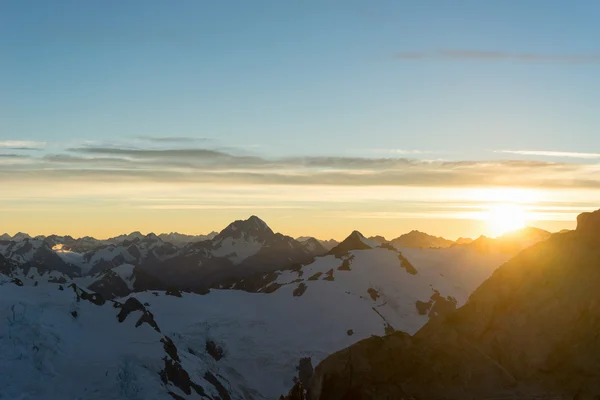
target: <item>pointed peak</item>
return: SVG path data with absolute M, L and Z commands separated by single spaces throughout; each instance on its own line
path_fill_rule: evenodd
M 371 249 L 377 247 L 378 243 L 375 242 L 368 239 L 358 231 L 354 230 L 346 239 L 332 249 L 329 253 L 335 255 L 336 257 L 340 257 L 344 255 L 353 250 L 362 250 Z
M 227 237 L 239 238 L 243 236 L 251 236 L 261 240 L 274 235 L 274 233 L 263 220 L 254 215 L 253 215 L 246 220 L 236 220 L 230 224 L 212 239 L 218 241 Z
M 254 224 L 258 227 L 268 227 L 266 223 L 261 219 L 255 215 L 253 215 L 248 218 L 247 222 L 250 222 Z
M 352 237 L 365 238 L 365 237 L 362 233 L 357 230 L 354 230 L 349 236 L 348 238 Z

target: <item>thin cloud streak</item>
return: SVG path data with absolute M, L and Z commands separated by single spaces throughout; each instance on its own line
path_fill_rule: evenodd
M 266 185 L 351 187 L 394 186 L 451 187 L 483 186 L 554 187 L 569 187 L 600 188 L 600 165 L 532 160 L 437 161 L 394 157 L 373 158 L 359 157 L 334 157 L 316 156 L 269 158 L 253 155 L 242 155 L 220 150 L 197 148 L 183 148 L 167 149 L 88 146 L 69 149 L 64 153 L 22 158 L 5 156 L 0 166 L 0 182 L 113 182 L 122 181 L 142 183 L 240 185 Z
M 141 140 L 150 142 L 165 143 L 187 143 L 208 142 L 214 139 L 206 138 L 184 137 L 163 137 L 143 136 L 139 136 L 135 138 Z
M 600 153 L 594 153 L 572 152 L 553 151 L 535 150 L 498 150 L 494 153 L 499 153 L 521 155 L 541 156 L 546 157 L 567 158 L 590 159 L 600 159 Z
M 401 60 L 449 60 L 482 61 L 506 61 L 530 63 L 540 62 L 551 63 L 586 64 L 600 63 L 600 51 L 587 54 L 561 54 L 539 53 L 525 53 L 461 49 L 442 49 L 442 50 L 427 52 L 428 51 L 419 52 L 411 51 L 394 53 L 394 59 Z
M 10 149 L 15 150 L 38 150 L 42 148 L 46 145 L 46 142 L 27 141 L 11 140 L 5 141 L 0 141 L 0 148 Z

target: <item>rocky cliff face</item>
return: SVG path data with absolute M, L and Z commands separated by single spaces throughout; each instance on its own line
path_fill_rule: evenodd
M 556 235 L 524 251 L 501 267 L 473 293 L 466 305 L 440 318 L 433 319 L 412 337 L 400 332 L 384 337 L 375 337 L 364 340 L 327 358 L 316 369 L 308 387 L 309 399 L 485 399 L 498 398 L 531 399 L 600 399 L 600 258 L 600 211 L 579 215 L 577 230 Z

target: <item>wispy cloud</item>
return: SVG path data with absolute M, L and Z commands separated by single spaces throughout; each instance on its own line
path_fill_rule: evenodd
M 556 53 L 516 52 L 494 51 L 463 49 L 444 49 L 435 51 L 413 51 L 399 52 L 394 54 L 394 58 L 400 60 L 460 60 L 483 61 L 494 61 L 533 62 L 559 63 L 582 64 L 596 63 L 600 62 L 600 51 L 586 54 L 572 53 L 566 54 Z
M 600 153 L 571 152 L 556 151 L 534 150 L 497 150 L 496 153 L 512 154 L 517 155 L 521 155 L 540 156 L 544 157 L 567 158 L 590 159 L 600 159 Z
M 220 149 L 186 148 L 167 149 L 90 146 L 73 148 L 63 153 L 26 158 L 25 162 L 10 158 L 5 159 L 0 165 L 0 181 L 89 182 L 129 182 L 199 184 L 243 185 L 332 186 L 338 187 L 397 186 L 452 187 L 481 186 L 573 187 L 600 188 L 600 165 L 532 160 L 513 160 L 453 161 L 421 160 L 402 157 L 331 157 L 315 156 L 270 158 L 254 155 L 237 154 Z
M 387 154 L 410 155 L 431 154 L 435 153 L 433 151 L 423 150 L 410 149 L 380 148 L 374 148 L 376 149 L 371 149 L 368 151 L 375 153 Z
M 19 154 L 0 154 L 0 158 L 27 158 L 27 156 Z
M 214 139 L 207 138 L 185 137 L 172 137 L 164 136 L 166 137 L 143 136 L 138 136 L 137 139 L 151 142 L 162 143 L 190 143 L 205 142 L 209 142 Z
M 46 144 L 45 142 L 29 141 L 11 140 L 6 141 L 0 141 L 0 148 L 10 149 L 15 150 L 37 150 L 43 148 Z

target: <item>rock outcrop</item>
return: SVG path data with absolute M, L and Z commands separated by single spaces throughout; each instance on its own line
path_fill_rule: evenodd
M 600 238 L 600 211 L 579 215 L 577 230 L 558 234 L 524 251 L 502 266 L 473 293 L 466 305 L 456 310 L 432 319 L 413 336 L 400 332 L 364 340 L 327 358 L 316 368 L 308 389 L 310 400 L 363 399 L 485 399 L 498 398 L 531 399 L 600 399 Z

